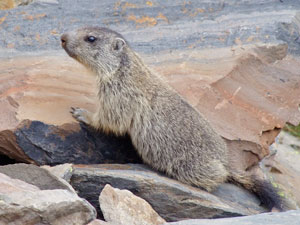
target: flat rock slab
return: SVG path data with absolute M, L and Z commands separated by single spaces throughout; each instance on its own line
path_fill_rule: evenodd
M 242 225 L 240 224 L 249 225 L 257 225 L 261 224 L 268 225 L 299 225 L 300 217 L 300 211 L 298 210 L 296 211 L 291 211 L 279 213 L 266 213 L 258 215 L 249 216 L 232 218 L 219 219 L 211 220 L 188 220 L 171 223 L 167 223 L 170 225 L 225 225 Z
M 61 178 L 57 177 L 45 169 L 39 167 L 34 165 L 26 164 L 10 164 L 12 165 L 0 166 L 0 173 L 4 174 L 14 179 L 22 180 L 23 181 L 27 183 L 35 186 L 42 190 L 51 190 L 60 189 L 67 190 L 74 194 L 76 194 L 76 193 L 70 184 Z
M 193 187 L 181 183 L 177 181 L 156 173 L 145 166 L 136 164 L 121 165 L 119 164 L 106 164 L 104 165 L 73 165 L 74 171 L 71 180 L 71 184 L 81 197 L 86 199 L 97 209 L 98 215 L 101 219 L 101 213 L 98 201 L 98 196 L 106 184 L 110 184 L 113 188 L 126 189 L 147 201 L 159 215 L 167 221 L 175 221 L 192 218 L 216 218 L 249 215 L 267 211 L 259 205 L 259 201 L 253 196 L 248 194 L 243 194 L 244 190 L 239 188 L 225 189 L 219 193 L 225 198 L 219 198 L 214 195 Z M 238 195 L 239 199 L 232 198 L 232 195 Z

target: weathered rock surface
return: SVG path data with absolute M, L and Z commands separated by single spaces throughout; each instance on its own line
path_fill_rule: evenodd
M 32 225 L 39 224 L 68 225 L 84 225 L 93 220 L 96 216 L 95 209 L 85 200 L 80 198 L 76 195 L 67 190 L 58 189 L 54 190 L 41 190 L 37 187 L 17 179 L 13 179 L 4 174 L 0 173 L 0 224 Z
M 261 224 L 268 225 L 281 225 L 285 224 L 292 225 L 299 225 L 300 217 L 300 212 L 299 210 L 297 211 L 291 211 L 279 213 L 266 213 L 258 215 L 249 216 L 232 218 L 219 219 L 209 220 L 188 220 L 170 223 L 167 224 L 174 225 L 228 225 L 242 225 L 240 224 L 255 225 Z
M 48 170 L 50 173 L 54 175 L 67 181 L 68 182 L 70 182 L 70 179 L 72 175 L 73 170 L 72 165 L 73 164 L 67 163 L 66 164 L 56 165 L 58 166 L 51 167 L 47 165 L 41 166 L 41 168 Z
M 24 164 L 11 164 L 13 165 L 0 166 L 0 173 L 6 174 L 8 176 L 14 179 L 18 179 L 30 184 L 34 185 L 41 189 L 42 190 L 49 190 L 62 189 L 67 190 L 74 194 L 76 194 L 76 193 L 70 184 L 61 178 L 55 176 L 48 171 L 44 169 L 34 165 Z
M 262 164 L 264 169 L 269 175 L 273 183 L 281 188 L 286 196 L 293 200 L 300 206 L 300 195 L 299 191 L 300 183 L 300 139 L 289 134 L 289 133 L 282 131 L 278 136 L 275 143 L 271 146 L 274 153 L 269 157 L 263 160 Z
M 105 164 L 100 165 L 73 165 L 74 170 L 71 180 L 71 184 L 78 193 L 78 195 L 88 200 L 97 210 L 98 214 L 101 219 L 101 213 L 97 199 L 104 186 L 108 184 L 116 188 L 128 190 L 147 201 L 159 215 L 167 221 L 176 221 L 191 218 L 216 218 L 249 215 L 267 211 L 259 206 L 260 202 L 256 197 L 251 195 L 243 189 L 236 187 L 229 188 L 229 184 L 222 185 L 215 195 L 208 193 L 197 188 L 186 185 L 174 180 L 158 174 L 154 172 L 145 166 L 136 164 L 129 164 L 125 165 L 115 164 Z M 239 196 L 237 199 L 232 196 Z
M 105 221 L 120 225 L 157 225 L 164 224 L 167 222 L 159 216 L 152 208 L 148 202 L 143 199 L 136 196 L 131 192 L 127 190 L 121 190 L 117 188 L 114 188 L 108 184 L 106 184 L 100 194 L 99 199 L 101 210 L 104 216 Z

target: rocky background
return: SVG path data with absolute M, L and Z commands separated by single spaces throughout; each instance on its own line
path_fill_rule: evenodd
M 141 163 L 128 137 L 117 138 L 99 133 L 73 120 L 69 112 L 71 105 L 93 110 L 95 95 L 94 80 L 82 66 L 67 56 L 60 46 L 60 36 L 64 31 L 83 26 L 105 26 L 122 33 L 132 46 L 152 69 L 164 76 L 167 81 L 194 106 L 209 119 L 216 130 L 226 141 L 231 152 L 232 160 L 237 168 L 266 177 L 277 187 L 283 190 L 280 194 L 290 201 L 291 209 L 297 209 L 300 204 L 300 158 L 299 154 L 300 144 L 296 126 L 300 121 L 300 2 L 292 0 L 258 0 L 254 1 L 238 0 L 175 1 L 41 0 L 0 0 L 0 165 L 0 224 L 110 224 L 198 224 L 207 224 L 207 219 L 234 217 L 229 219 L 209 220 L 210 224 L 239 224 L 246 219 L 251 225 L 263 220 L 265 224 L 296 224 L 300 219 L 300 211 L 290 211 L 283 213 L 259 214 L 267 211 L 255 196 L 242 189 L 231 184 L 223 184 L 212 194 L 180 183 L 154 171 Z M 281 131 L 288 122 L 288 132 Z

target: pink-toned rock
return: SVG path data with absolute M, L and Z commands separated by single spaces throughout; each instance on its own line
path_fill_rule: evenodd
M 273 142 L 275 137 L 286 122 L 297 124 L 300 120 L 300 114 L 298 110 L 300 90 L 299 86 L 300 80 L 297 70 L 299 66 L 300 59 L 291 56 L 285 57 L 287 45 L 275 45 L 256 47 L 250 45 L 236 48 L 210 49 L 195 52 L 186 50 L 180 54 L 175 52 L 151 56 L 146 54 L 142 56 L 150 66 L 164 76 L 169 83 L 193 105 L 208 118 L 219 134 L 226 139 L 230 149 L 233 163 L 245 170 L 252 167 L 265 156 L 269 154 L 269 147 Z M 69 111 L 71 106 L 83 107 L 93 111 L 96 90 L 94 79 L 81 65 L 65 55 L 50 55 L 46 56 L 35 56 L 17 57 L 0 61 L 1 78 L 0 97 L 0 153 L 4 154 L 19 161 L 41 164 L 53 164 L 64 163 L 60 157 L 53 159 L 58 153 L 54 149 L 66 148 L 63 143 L 77 143 L 65 151 L 74 157 L 81 151 L 82 156 L 67 161 L 75 163 L 102 163 L 100 159 L 95 160 L 96 155 L 92 154 L 96 149 L 90 147 L 96 145 L 97 141 L 91 141 L 79 137 L 91 136 L 71 118 Z M 119 146 L 132 151 L 132 147 L 127 139 L 120 144 L 108 146 L 116 141 L 107 140 L 104 144 L 114 150 Z M 127 151 L 123 150 L 116 154 L 112 154 L 109 162 L 120 159 L 120 155 Z M 58 144 L 50 144 L 54 137 L 61 142 Z M 126 154 L 121 162 L 130 162 Z M 131 163 L 139 159 L 135 156 L 131 156 Z M 182 54 L 189 55 L 189 58 L 184 58 Z M 44 152 L 53 152 L 50 156 Z M 75 133 L 76 137 L 68 140 Z M 83 146 L 89 146 L 86 150 Z M 40 150 L 44 151 L 36 155 Z M 40 143 L 39 139 L 45 140 Z M 41 121 L 41 123 L 31 121 Z
M 35 192 L 33 191 L 38 191 L 41 190 L 37 187 L 33 185 L 27 183 L 23 181 L 17 179 L 13 179 L 6 175 L 2 173 L 0 173 L 0 194 L 6 194 L 14 192 L 30 191 Z
M 122 163 L 129 162 L 139 162 L 139 159 L 131 144 L 128 137 L 117 138 L 99 133 L 85 126 L 81 126 L 74 120 L 69 112 L 71 106 L 76 106 L 86 108 L 93 110 L 94 104 L 94 97 L 96 92 L 94 88 L 94 78 L 88 74 L 84 68 L 69 57 L 60 55 L 53 56 L 44 56 L 18 57 L 10 59 L 1 59 L 0 65 L 0 154 L 6 155 L 19 162 L 25 162 L 34 163 L 40 165 L 48 164 L 53 165 L 64 163 L 99 163 L 118 162 Z

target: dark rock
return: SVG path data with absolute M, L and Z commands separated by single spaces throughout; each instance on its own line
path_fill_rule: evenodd
M 81 197 L 86 199 L 97 209 L 99 218 L 101 214 L 98 201 L 98 196 L 106 184 L 110 184 L 113 188 L 126 189 L 150 203 L 154 210 L 167 221 L 175 221 L 192 218 L 215 218 L 230 217 L 248 215 L 264 212 L 265 208 L 259 207 L 259 201 L 254 197 L 247 197 L 248 194 L 243 194 L 244 190 L 239 188 L 231 188 L 227 187 L 215 192 L 222 193 L 222 199 L 211 194 L 194 187 L 183 184 L 177 181 L 158 174 L 154 172 L 145 166 L 136 164 L 121 165 L 115 164 L 104 164 L 102 165 L 73 165 L 74 171 L 71 180 L 71 184 Z M 233 194 L 243 195 L 238 199 L 230 199 Z
M 18 163 L 16 161 L 12 159 L 5 155 L 0 155 L 0 165 L 4 165 Z
M 89 164 L 90 163 L 116 163 L 141 162 L 130 141 L 129 137 L 116 137 L 113 135 L 106 135 L 100 132 L 97 132 L 80 123 L 80 127 L 76 124 L 66 124 L 60 127 L 51 125 L 48 125 L 38 121 L 25 121 L 15 132 L 17 142 L 27 156 L 38 164 L 41 165 L 55 165 L 65 163 Z

